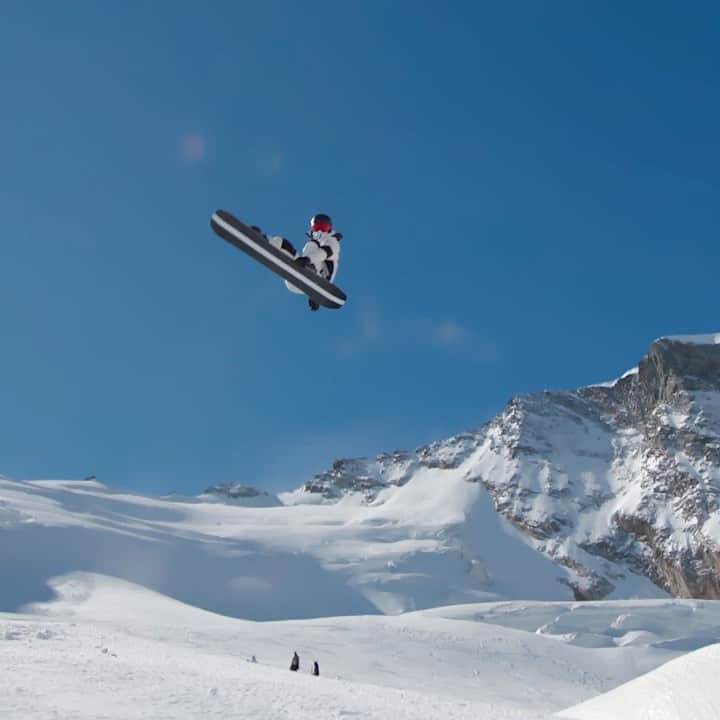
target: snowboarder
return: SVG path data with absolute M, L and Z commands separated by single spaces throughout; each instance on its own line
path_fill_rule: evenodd
M 311 220 L 307 241 L 300 255 L 287 239 L 281 236 L 269 236 L 263 233 L 259 227 L 245 224 L 227 211 L 217 210 L 211 217 L 211 226 L 214 232 L 227 242 L 233 245 L 284 279 L 288 290 L 308 296 L 310 310 L 316 310 L 321 306 L 333 309 L 342 308 L 347 299 L 345 293 L 332 282 L 337 272 L 341 234 L 333 231 L 330 217 L 324 214 L 315 215 Z
M 315 676 L 319 676 L 319 666 L 317 661 L 314 661 L 313 666 L 312 675 Z
M 328 215 L 320 213 L 313 216 L 310 221 L 310 227 L 307 233 L 308 240 L 303 248 L 302 254 L 295 260 L 298 265 L 312 268 L 322 277 L 332 283 L 337 272 L 342 234 L 332 230 L 332 221 Z M 318 310 L 320 304 L 309 298 L 308 303 L 312 311 Z
M 290 670 L 293 671 L 298 671 L 299 667 L 299 657 L 297 653 L 298 652 L 294 652 L 292 660 L 290 666 Z

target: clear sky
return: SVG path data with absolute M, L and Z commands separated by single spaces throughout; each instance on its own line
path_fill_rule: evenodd
M 635 364 L 655 336 L 720 331 L 718 280 L 720 263 L 720 10 L 715 2 L 442 2 L 43 2 L 7 1 L 0 22 L 0 388 L 0 473 L 20 479 L 96 475 L 107 483 L 151 493 L 199 491 L 212 482 L 241 481 L 273 489 L 292 488 L 336 458 L 410 447 L 482 424 L 514 394 L 606 381 Z M 327 211 L 345 236 L 337 282 L 350 298 L 343 310 L 312 312 L 274 276 L 211 233 L 208 217 L 218 207 L 300 244 L 310 214 Z

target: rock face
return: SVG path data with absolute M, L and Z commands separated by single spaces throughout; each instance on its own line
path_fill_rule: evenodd
M 319 494 L 327 500 L 335 500 L 350 492 L 361 492 L 369 502 L 374 500 L 378 492 L 388 486 L 405 485 L 419 465 L 413 453 L 398 452 L 383 454 L 373 460 L 365 459 L 346 459 L 336 460 L 330 470 L 318 474 L 304 485 L 304 490 L 309 493 Z
M 481 442 L 481 436 L 477 433 L 462 433 L 447 440 L 435 442 L 411 452 L 397 450 L 391 453 L 383 453 L 374 458 L 344 459 L 335 460 L 331 469 L 318 474 L 304 484 L 302 490 L 307 493 L 320 495 L 326 501 L 334 501 L 349 493 L 362 493 L 368 502 L 373 502 L 381 491 L 389 487 L 405 485 L 420 468 L 452 469 L 458 467 Z
M 277 496 L 250 486 L 243 485 L 238 483 L 223 483 L 207 488 L 200 497 L 203 499 L 207 498 L 222 502 L 254 507 L 268 507 L 279 506 L 282 504 Z
M 396 452 L 371 459 L 337 460 L 331 469 L 315 477 L 303 487 L 306 493 L 332 503 L 349 493 L 361 494 L 367 503 L 383 503 L 383 489 L 408 483 L 420 470 L 462 468 L 466 482 L 482 483 L 494 499 L 495 509 L 526 535 L 535 548 L 563 566 L 577 599 L 598 599 L 611 595 L 619 579 L 642 574 L 673 596 L 720 599 L 720 335 L 707 336 L 664 338 L 653 343 L 637 367 L 614 382 L 568 391 L 550 391 L 513 398 L 502 413 L 482 428 L 409 452 Z

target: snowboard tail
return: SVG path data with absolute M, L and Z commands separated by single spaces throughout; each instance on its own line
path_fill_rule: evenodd
M 343 291 L 310 269 L 296 265 L 287 254 L 270 244 L 261 233 L 240 221 L 227 211 L 219 210 L 212 215 L 211 226 L 214 232 L 220 237 L 244 252 L 283 278 L 310 298 L 324 307 L 334 309 L 342 307 L 348 298 Z

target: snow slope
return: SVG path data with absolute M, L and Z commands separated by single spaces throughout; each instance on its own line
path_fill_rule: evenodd
M 554 712 L 599 695 L 678 656 L 683 651 L 717 639 L 720 622 L 720 603 L 709 601 L 641 601 L 584 603 L 504 602 L 446 607 L 395 616 L 357 616 L 275 622 L 252 622 L 209 613 L 124 581 L 96 574 L 72 573 L 53 580 L 54 600 L 25 607 L 22 614 L 0 614 L 0 716 L 9 720 L 64 717 L 121 719 L 147 717 L 175 719 L 218 717 L 309 720 L 348 718 L 419 718 L 548 719 Z M 296 675 L 286 670 L 293 650 L 301 656 L 301 672 Z M 313 659 L 320 662 L 321 678 L 307 675 Z
M 556 601 L 570 595 L 561 571 L 498 514 L 482 484 L 466 480 L 468 469 L 488 460 L 483 448 L 470 448 L 465 458 L 444 468 L 415 468 L 405 485 L 381 488 L 372 503 L 353 493 L 334 503 L 251 508 L 199 500 L 160 499 L 114 491 L 95 481 L 0 481 L 0 611 L 0 661 L 0 716 L 4 718 L 145 718 L 150 707 L 153 717 L 181 719 L 198 717 L 291 718 L 540 718 L 602 695 L 686 652 L 720 640 L 720 602 L 659 599 L 594 602 Z M 303 672 L 295 676 L 286 669 L 293 650 L 300 652 Z M 307 676 L 311 660 L 320 661 L 321 679 Z
M 621 718 L 625 720 L 717 720 L 720 716 L 720 690 L 717 683 L 717 669 L 720 662 L 720 645 L 715 644 L 674 660 L 661 667 L 606 694 L 560 713 L 560 717 L 578 720 L 605 720 L 609 718 Z
M 168 500 L 114 491 L 97 482 L 46 481 L 20 482 L 0 478 L 0 576 L 13 579 L 0 585 L 0 610 L 13 611 L 25 604 L 49 598 L 47 579 L 79 570 L 106 574 L 131 581 L 195 606 L 233 616 L 261 620 L 376 613 L 392 613 L 459 602 L 515 598 L 562 599 L 572 595 L 561 581 L 564 571 L 528 545 L 527 540 L 494 511 L 492 502 L 481 485 L 464 481 L 461 469 L 418 471 L 407 485 L 387 489 L 375 504 L 366 504 L 360 496 L 350 496 L 334 504 L 269 507 L 247 507 L 210 502 Z

